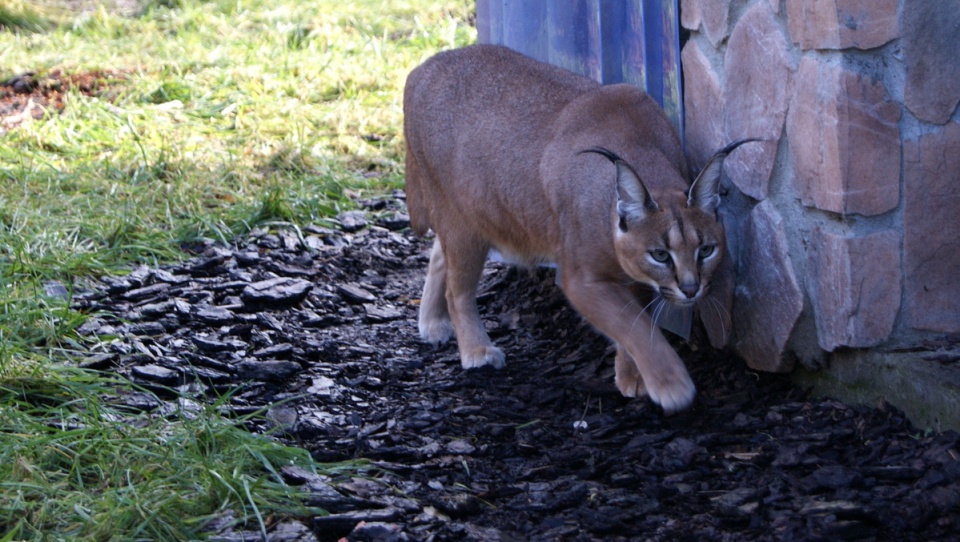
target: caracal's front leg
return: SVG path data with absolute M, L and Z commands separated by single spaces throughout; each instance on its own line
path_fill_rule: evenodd
M 633 398 L 646 396 L 647 394 L 643 380 L 636 363 L 625 350 L 618 345 L 615 358 L 615 382 L 617 387 L 624 396 Z
M 625 396 L 637 396 L 645 389 L 653 401 L 659 404 L 669 413 L 689 407 L 695 396 L 695 387 L 682 361 L 658 329 L 654 327 L 648 315 L 642 312 L 642 305 L 634 301 L 631 290 L 613 281 L 599 279 L 587 273 L 579 273 L 568 271 L 563 274 L 563 289 L 570 301 L 584 317 L 600 331 L 616 342 L 618 346 L 616 373 L 617 386 Z
M 505 357 L 502 351 L 493 345 L 487 333 L 480 317 L 476 302 L 477 286 L 487 257 L 488 247 L 472 239 L 454 239 L 444 238 L 443 249 L 446 265 L 446 297 L 447 305 L 456 334 L 462 366 L 466 369 L 489 365 L 501 369 L 505 364 Z
M 420 335 L 427 343 L 438 344 L 448 341 L 453 335 L 454 331 L 446 299 L 446 263 L 442 247 L 438 237 L 434 242 L 431 252 L 429 264 L 418 314 L 418 326 Z

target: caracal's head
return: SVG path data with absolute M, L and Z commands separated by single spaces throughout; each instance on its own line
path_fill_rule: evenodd
M 615 164 L 618 201 L 613 215 L 614 243 L 617 258 L 624 272 L 636 281 L 647 285 L 667 300 L 681 306 L 691 305 L 703 297 L 709 289 L 711 278 L 719 266 L 726 251 L 724 230 L 717 213 L 720 200 L 719 191 L 723 160 L 735 148 L 749 140 L 742 140 L 725 147 L 711 158 L 686 193 L 660 194 L 655 201 L 635 169 L 613 152 L 599 147 L 586 150 L 605 156 Z

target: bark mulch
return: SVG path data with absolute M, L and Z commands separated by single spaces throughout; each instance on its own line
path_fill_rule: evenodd
M 365 202 L 368 212 L 343 214 L 340 226 L 254 232 L 231 247 L 200 243 L 191 260 L 158 268 L 141 267 L 78 295 L 74 305 L 93 316 L 79 331 L 90 336 L 117 336 L 91 351 L 86 367 L 122 374 L 156 392 L 122 398 L 130 406 L 159 413 L 176 411 L 177 391 L 204 401 L 232 392 L 227 406 L 238 414 L 268 409 L 254 431 L 269 431 L 325 462 L 364 458 L 371 462 L 365 476 L 327 477 L 288 468 L 283 475 L 330 515 L 276 520 L 271 526 L 271 540 L 800 540 L 952 540 L 960 538 L 960 438 L 954 431 L 937 434 L 918 431 L 891 405 L 858 406 L 812 397 L 780 376 L 755 373 L 732 355 L 678 342 L 700 394 L 692 410 L 668 417 L 648 401 L 621 398 L 613 384 L 613 350 L 568 305 L 555 285 L 553 271 L 490 266 L 483 277 L 480 304 L 490 334 L 509 356 L 506 369 L 461 370 L 454 344 L 435 348 L 418 341 L 415 318 L 429 243 L 410 235 L 399 195 Z M 211 527 L 217 540 L 259 540 L 261 536 L 226 521 Z

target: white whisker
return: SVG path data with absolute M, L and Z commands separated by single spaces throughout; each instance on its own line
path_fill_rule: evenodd
M 659 302 L 655 308 L 653 312 L 652 323 L 651 327 L 650 340 L 652 343 L 658 319 L 664 308 L 667 302 L 664 298 L 659 298 Z
M 637 303 L 636 299 L 631 298 L 627 303 L 625 303 L 619 312 L 617 316 L 619 318 L 623 314 L 626 309 Z
M 649 307 L 659 299 L 655 297 L 655 298 L 648 303 L 639 313 L 631 325 L 630 332 L 632 333 L 634 329 L 636 324 Z
M 724 320 L 724 313 L 728 313 L 727 314 L 729 318 L 729 313 L 723 306 L 716 298 L 717 297 L 711 295 L 707 298 L 712 302 L 711 304 L 714 308 L 720 321 L 721 329 L 721 336 L 726 340 L 727 334 L 725 329 Z
M 641 312 L 641 314 L 647 310 L 651 305 L 657 301 L 658 301 L 659 298 L 656 297 L 648 303 L 643 309 Z

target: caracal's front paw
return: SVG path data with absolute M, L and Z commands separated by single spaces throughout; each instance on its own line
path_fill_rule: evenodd
M 425 319 L 421 318 L 418 322 L 419 333 L 421 337 L 425 342 L 436 345 L 445 343 L 451 339 L 454 335 L 454 328 L 449 318 L 435 318 Z
M 461 361 L 463 369 L 469 369 L 489 365 L 497 369 L 505 367 L 505 355 L 499 348 L 492 346 L 482 346 L 469 349 L 466 351 L 461 351 Z
M 636 398 L 645 396 L 647 393 L 642 377 L 638 373 L 632 374 L 623 374 L 617 373 L 615 379 L 616 386 L 624 397 Z
M 622 395 L 632 398 L 642 397 L 647 394 L 643 380 L 635 364 L 628 354 L 622 349 L 618 348 L 615 360 L 615 383 Z
M 645 380 L 647 390 L 650 397 L 655 403 L 660 404 L 666 413 L 673 413 L 685 409 L 691 405 L 696 395 L 696 389 L 685 368 L 682 364 L 662 371 Z

